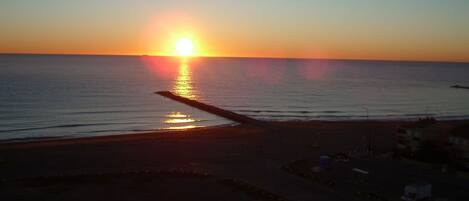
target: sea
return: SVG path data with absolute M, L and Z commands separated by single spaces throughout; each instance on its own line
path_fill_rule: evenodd
M 196 57 L 192 58 L 136 56 L 24 55 L 0 55 L 0 140 L 15 140 L 53 138 L 70 138 L 185 129 L 236 124 L 232 121 L 210 114 L 155 94 L 156 91 L 170 91 L 178 95 L 210 104 L 258 119 L 273 121 L 292 121 L 325 120 L 330 121 L 381 120 L 413 120 L 426 117 L 433 117 L 440 120 L 469 119 L 469 90 L 449 87 L 453 85 L 469 86 L 469 63 L 390 61 L 260 58 L 222 58 Z

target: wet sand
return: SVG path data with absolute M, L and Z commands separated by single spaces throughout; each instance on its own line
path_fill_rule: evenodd
M 364 148 L 369 140 L 378 154 L 392 151 L 395 144 L 394 134 L 398 126 L 409 122 L 389 121 L 361 121 L 341 122 L 311 121 L 309 122 L 270 122 L 263 126 L 243 125 L 161 132 L 67 139 L 52 139 L 28 142 L 5 142 L 0 145 L 0 176 L 3 185 L 8 187 L 0 191 L 0 198 L 18 198 L 28 200 L 43 199 L 56 200 L 60 198 L 75 197 L 75 199 L 99 200 L 102 196 L 111 193 L 110 200 L 122 200 L 119 194 L 132 195 L 140 195 L 142 190 L 138 186 L 143 184 L 125 179 L 129 173 L 177 171 L 182 172 L 195 172 L 212 175 L 213 181 L 210 185 L 222 185 L 215 181 L 223 179 L 235 179 L 243 181 L 290 200 L 342 200 L 336 193 L 312 186 L 309 182 L 281 170 L 281 166 L 298 159 L 315 159 L 321 154 L 331 154 L 339 152 L 348 152 Z M 104 182 L 92 182 L 95 187 L 90 188 L 86 182 L 75 182 L 61 185 L 62 191 L 43 191 L 25 184 L 17 185 L 18 181 L 41 180 L 49 178 L 65 177 L 85 175 L 98 177 L 107 174 L 112 174 L 114 179 L 120 179 L 121 184 L 114 186 Z M 219 200 L 224 193 L 245 194 L 228 190 L 215 191 L 203 190 L 191 193 L 200 194 L 207 200 Z M 191 189 L 207 181 L 188 181 L 181 179 L 181 185 Z M 158 197 L 158 191 L 168 192 L 163 188 L 149 193 L 148 201 Z M 129 182 L 137 188 L 123 191 L 112 190 L 123 186 L 129 186 Z M 149 182 L 156 185 L 159 180 L 143 175 Z M 454 125 L 462 123 L 462 121 L 449 121 L 440 123 Z M 175 199 L 185 199 L 168 196 L 168 200 Z M 241 200 L 253 198 L 242 196 Z M 100 187 L 102 191 L 92 190 Z M 147 200 L 145 196 L 138 200 Z M 175 190 L 174 195 L 179 194 Z

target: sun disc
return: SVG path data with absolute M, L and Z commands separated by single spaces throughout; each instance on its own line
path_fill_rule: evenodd
M 186 38 L 181 38 L 183 39 L 179 39 L 176 43 L 176 50 L 180 57 L 181 56 L 192 56 L 193 54 L 193 44 L 191 40 Z

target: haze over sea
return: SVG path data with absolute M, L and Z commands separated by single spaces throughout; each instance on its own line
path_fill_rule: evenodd
M 259 119 L 272 120 L 304 120 L 415 119 L 420 117 L 433 116 L 439 119 L 469 119 L 469 90 L 450 88 L 451 85 L 469 85 L 469 63 L 374 61 L 244 58 L 194 58 L 182 60 L 170 57 L 124 56 L 8 55 L 0 55 L 0 140 L 13 139 L 55 137 L 78 137 L 150 131 L 164 129 L 178 129 L 228 124 L 232 122 L 164 98 L 153 93 L 154 91 L 169 90 L 186 97 L 195 99 Z

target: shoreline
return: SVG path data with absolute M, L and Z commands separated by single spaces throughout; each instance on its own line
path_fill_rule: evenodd
M 152 130 L 132 131 L 127 131 L 107 133 L 99 135 L 87 135 L 82 134 L 73 136 L 73 135 L 65 136 L 54 136 L 32 137 L 2 139 L 0 139 L 0 145 L 8 143 L 35 142 L 50 140 L 58 140 L 77 139 L 82 138 L 105 137 L 113 136 L 130 135 L 135 135 L 153 133 L 168 133 L 184 131 L 196 129 L 209 129 L 221 127 L 227 127 L 239 125 L 240 124 L 236 122 L 221 124 L 217 125 L 205 126 L 197 126 L 193 128 L 176 129 L 162 128 L 157 128 Z M 296 120 L 278 120 L 256 119 L 261 122 L 265 122 L 269 124 L 286 123 L 297 123 L 320 122 L 355 122 L 359 123 L 368 122 L 395 122 L 406 123 L 413 122 L 418 120 L 418 118 L 415 117 L 411 118 L 379 118 L 375 119 L 371 118 L 369 120 L 361 118 L 353 119 L 349 118 L 339 119 L 330 119 L 324 118 L 320 120 L 319 119 L 303 120 L 300 119 Z M 437 122 L 462 122 L 469 121 L 469 116 L 459 117 L 436 117 Z
M 87 143 L 106 142 L 110 142 L 131 140 L 135 140 L 154 139 L 162 137 L 169 135 L 184 135 L 197 133 L 209 130 L 211 132 L 217 132 L 225 128 L 229 128 L 234 127 L 241 126 L 241 124 L 224 124 L 222 125 L 208 126 L 202 127 L 198 127 L 186 129 L 160 129 L 152 131 L 136 132 L 122 133 L 118 133 L 106 135 L 76 136 L 52 137 L 21 138 L 12 139 L 0 140 L 0 149 L 6 146 L 13 145 L 36 144 L 40 145 L 41 144 L 68 144 Z
M 210 126 L 199 127 L 186 129 L 163 129 L 151 131 L 140 132 L 118 133 L 106 135 L 92 136 L 78 136 L 56 137 L 44 137 L 30 138 L 12 139 L 0 140 L 0 149 L 11 146 L 22 145 L 56 145 L 90 143 L 120 142 L 124 141 L 143 140 L 149 139 L 152 140 L 160 138 L 164 138 L 170 136 L 182 136 L 187 135 L 196 136 L 201 134 L 226 132 L 227 130 L 236 132 L 245 129 L 245 128 L 266 130 L 275 129 L 284 129 L 297 128 L 301 129 L 305 127 L 312 130 L 316 126 L 332 125 L 337 124 L 338 126 L 343 125 L 370 126 L 383 124 L 388 125 L 405 125 L 413 122 L 416 120 L 408 120 L 396 119 L 394 120 L 317 120 L 303 121 L 299 120 L 275 121 L 262 121 L 266 124 L 262 128 L 257 125 L 241 124 L 236 123 Z M 467 122 L 469 120 L 439 120 L 438 123 L 457 125 Z M 214 134 L 217 135 L 224 135 L 222 134 Z
M 151 130 L 140 131 L 122 132 L 109 133 L 101 135 L 83 135 L 67 136 L 33 137 L 18 138 L 4 139 L 0 139 L 0 146 L 3 144 L 16 143 L 20 143 L 37 142 L 55 140 L 72 140 L 86 138 L 104 138 L 114 136 L 138 135 L 153 134 L 161 134 L 177 132 L 185 131 L 190 130 L 209 129 L 223 127 L 227 127 L 239 125 L 236 123 L 231 124 L 224 124 L 209 126 L 200 126 L 192 128 L 182 129 L 167 129 L 167 128 Z

